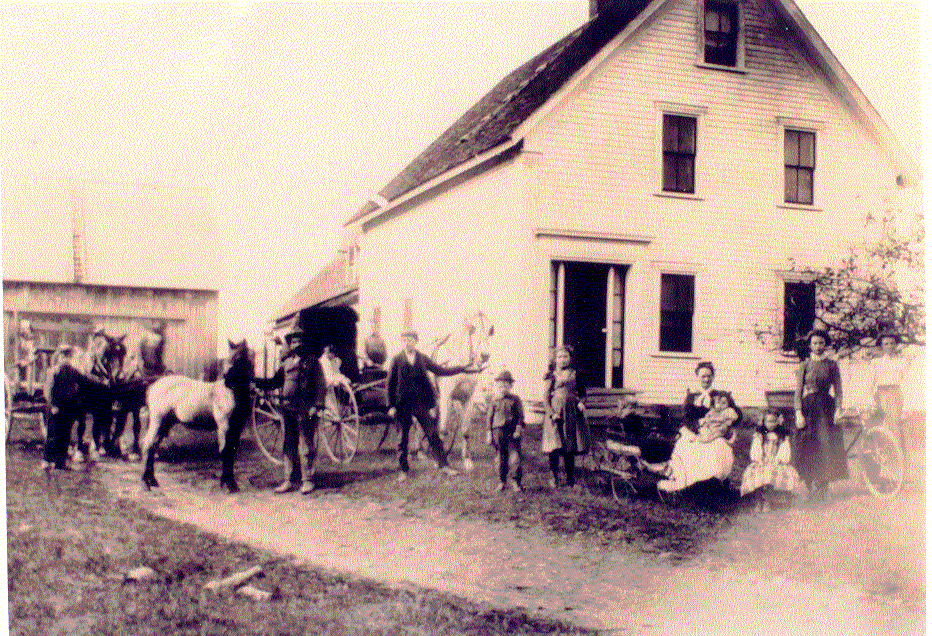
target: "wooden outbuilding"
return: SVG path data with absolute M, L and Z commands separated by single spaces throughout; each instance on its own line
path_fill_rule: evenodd
M 88 182 L 31 182 L 10 180 L 3 189 L 3 290 L 5 369 L 12 380 L 23 372 L 16 370 L 29 348 L 47 350 L 65 343 L 85 347 L 88 335 L 98 327 L 115 336 L 126 335 L 129 348 L 145 330 L 164 326 L 166 368 L 196 378 L 216 356 L 219 287 L 222 276 L 215 221 L 206 190 L 135 184 Z

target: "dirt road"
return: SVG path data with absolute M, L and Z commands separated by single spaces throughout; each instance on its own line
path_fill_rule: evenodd
M 738 518 L 732 528 L 704 555 L 684 565 L 598 545 L 593 540 L 549 534 L 540 529 L 450 517 L 437 512 L 407 509 L 402 499 L 388 503 L 353 499 L 331 492 L 305 497 L 253 491 L 232 495 L 181 485 L 169 475 L 163 475 L 161 493 L 140 491 L 137 466 L 119 463 L 101 464 L 101 477 L 115 495 L 138 501 L 156 514 L 194 525 L 222 536 L 293 557 L 297 562 L 399 585 L 413 585 L 443 590 L 497 606 L 518 606 L 615 634 L 919 634 L 924 629 L 923 498 L 915 486 L 888 504 L 869 497 L 852 483 L 838 484 L 831 504 Z

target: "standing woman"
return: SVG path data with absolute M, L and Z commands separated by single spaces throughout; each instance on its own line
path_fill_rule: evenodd
M 799 365 L 794 400 L 797 429 L 795 459 L 798 471 L 809 491 L 810 500 L 826 500 L 828 483 L 848 478 L 848 471 L 842 431 L 835 421 L 841 410 L 843 395 L 840 369 L 836 361 L 827 356 L 827 348 L 832 342 L 824 330 L 813 330 L 808 337 L 809 357 Z
M 871 361 L 871 392 L 876 408 L 882 412 L 884 423 L 887 429 L 898 441 L 905 455 L 905 441 L 901 425 L 903 405 L 902 388 L 907 368 L 907 363 L 897 350 L 900 340 L 899 334 L 889 332 L 880 334 L 877 339 L 881 349 L 881 355 Z
M 542 451 L 548 455 L 550 469 L 552 474 L 549 483 L 550 489 L 555 489 L 559 483 L 559 461 L 563 458 L 566 474 L 566 485 L 571 486 L 575 485 L 575 456 L 588 452 L 588 431 L 584 414 L 585 387 L 578 376 L 571 347 L 565 345 L 556 349 L 550 370 L 545 377 L 545 388 L 544 401 L 545 413 L 542 430 Z

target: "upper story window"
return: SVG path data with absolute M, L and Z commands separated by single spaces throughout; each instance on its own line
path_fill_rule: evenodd
M 815 139 L 815 132 L 789 129 L 785 129 L 784 134 L 784 202 L 797 204 L 812 205 L 814 201 Z
M 697 118 L 688 116 L 663 114 L 663 168 L 662 187 L 665 192 L 695 193 L 695 170 Z
M 704 63 L 732 67 L 736 67 L 738 62 L 740 25 L 738 19 L 738 8 L 736 4 L 729 2 L 718 2 L 707 0 L 704 4 Z
M 659 352 L 683 352 L 688 353 L 693 351 L 693 330 L 695 283 L 695 276 L 690 274 L 661 273 L 660 306 Z

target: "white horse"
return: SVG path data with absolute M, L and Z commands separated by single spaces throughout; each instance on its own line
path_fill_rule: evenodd
M 225 371 L 216 381 L 208 383 L 177 375 L 164 376 L 149 387 L 146 398 L 150 421 L 143 443 L 142 453 L 144 459 L 142 479 L 147 489 L 159 486 L 154 474 L 155 449 L 175 422 L 180 422 L 189 428 L 207 430 L 216 427 L 218 446 L 222 464 L 221 484 L 231 492 L 239 490 L 232 470 L 241 434 L 251 410 L 250 386 L 254 371 L 253 354 L 244 340 L 240 343 L 229 342 L 230 358 L 225 361 Z
M 485 413 L 493 387 L 493 373 L 489 363 L 495 328 L 481 311 L 466 320 L 460 330 L 452 333 L 434 343 L 431 354 L 433 360 L 445 366 L 458 365 L 474 365 L 482 370 L 478 373 L 471 373 L 435 378 L 438 395 L 438 432 L 447 451 L 451 453 L 458 443 L 464 470 L 473 470 L 470 444 L 472 439 L 474 420 Z

